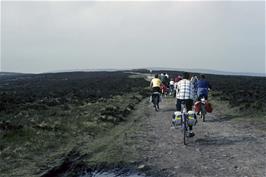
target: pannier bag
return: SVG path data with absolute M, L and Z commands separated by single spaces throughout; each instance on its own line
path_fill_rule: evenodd
M 195 112 L 200 112 L 201 104 L 200 103 L 202 102 L 198 101 L 197 102 L 196 101 L 194 105 L 195 109 Z
M 176 111 L 175 113 L 174 111 L 172 122 L 176 125 L 181 125 L 181 121 L 182 113 L 180 111 Z
M 211 113 L 213 110 L 211 103 L 210 103 L 206 101 L 205 104 L 205 106 L 206 112 Z M 196 112 L 200 112 L 201 107 L 201 103 L 202 102 L 198 101 L 197 102 L 196 101 L 194 105 L 195 111 Z
M 196 115 L 194 111 L 188 111 L 188 125 L 191 126 L 195 125 L 196 122 L 196 118 L 195 120 Z
M 205 108 L 208 113 L 211 113 L 213 110 L 211 103 L 207 102 L 205 104 Z

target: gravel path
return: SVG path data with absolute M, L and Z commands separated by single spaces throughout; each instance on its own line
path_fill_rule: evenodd
M 189 139 L 189 144 L 186 146 L 183 145 L 182 136 L 180 129 L 171 129 L 170 124 L 172 114 L 175 110 L 175 98 L 166 98 L 161 104 L 161 108 L 159 112 L 154 112 L 152 105 L 146 102 L 139 106 L 142 108 L 136 112 L 135 116 L 141 116 L 143 131 L 138 133 L 136 136 L 139 140 L 138 151 L 142 152 L 143 162 L 145 165 L 155 167 L 169 176 L 182 177 L 266 177 L 266 135 L 265 131 L 258 130 L 247 125 L 241 125 L 225 117 L 219 117 L 215 112 L 207 115 L 205 124 L 200 118 L 194 129 L 196 136 Z

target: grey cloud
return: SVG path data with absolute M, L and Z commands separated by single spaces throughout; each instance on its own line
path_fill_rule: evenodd
M 1 57 L 2 63 L 2 70 L 6 71 L 29 72 L 41 72 L 68 69 L 128 68 L 147 67 L 196 68 L 251 72 L 265 72 L 265 13 L 264 2 L 19 2 L 2 2 L 1 45 L 2 53 Z

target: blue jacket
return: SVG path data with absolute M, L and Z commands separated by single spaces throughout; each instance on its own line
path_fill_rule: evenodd
M 211 87 L 208 81 L 206 80 L 198 80 L 197 83 L 197 95 L 200 96 L 198 95 L 203 95 L 208 96 L 208 88 L 212 88 Z

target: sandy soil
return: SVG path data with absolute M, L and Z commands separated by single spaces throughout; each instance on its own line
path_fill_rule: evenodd
M 142 153 L 143 165 L 156 168 L 166 176 L 185 177 L 266 177 L 266 132 L 246 123 L 234 121 L 227 117 L 220 116 L 216 111 L 206 116 L 206 122 L 203 123 L 201 119 L 198 120 L 198 124 L 194 127 L 195 137 L 191 138 L 187 146 L 183 145 L 181 129 L 171 129 L 171 116 L 175 108 L 175 98 L 165 98 L 161 104 L 161 108 L 159 112 L 155 112 L 152 106 L 146 101 L 139 105 L 139 109 L 132 116 L 141 117 L 141 126 L 143 130 L 135 135 L 139 142 L 137 146 L 138 152 Z

